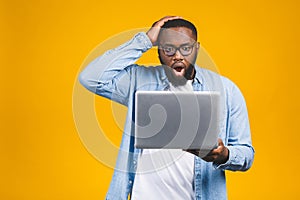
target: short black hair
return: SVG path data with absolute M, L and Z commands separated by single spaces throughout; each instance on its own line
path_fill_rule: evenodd
M 196 40 L 197 40 L 197 30 L 193 23 L 192 23 L 189 21 L 182 19 L 173 19 L 175 20 L 170 20 L 164 23 L 165 24 L 161 27 L 162 29 L 160 30 L 163 30 L 169 28 L 180 27 L 184 27 L 189 29 L 192 30 L 192 34 L 194 35 Z

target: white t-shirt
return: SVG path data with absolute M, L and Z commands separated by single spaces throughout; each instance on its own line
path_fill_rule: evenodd
M 180 149 L 143 149 L 139 159 L 133 187 L 131 199 L 134 200 L 139 200 L 143 199 L 152 200 L 190 200 L 194 200 L 194 190 L 193 186 L 194 174 L 194 155 L 186 152 Z M 188 80 L 185 85 L 177 86 L 170 84 L 170 91 L 193 91 L 192 80 Z

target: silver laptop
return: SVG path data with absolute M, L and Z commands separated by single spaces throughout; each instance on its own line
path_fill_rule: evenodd
M 217 141 L 220 130 L 219 126 L 220 110 L 220 94 L 217 92 L 183 92 L 161 91 L 137 91 L 135 98 L 135 148 L 166 149 L 199 149 L 205 151 L 209 151 L 217 146 Z

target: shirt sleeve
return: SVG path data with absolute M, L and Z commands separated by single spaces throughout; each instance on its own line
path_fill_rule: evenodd
M 251 166 L 253 162 L 254 156 L 254 149 L 252 145 L 250 129 L 249 123 L 248 114 L 245 101 L 243 96 L 239 89 L 233 84 L 230 95 L 228 95 L 230 99 L 228 109 L 229 114 L 228 117 L 228 130 L 227 143 L 226 147 L 228 148 L 229 152 L 229 158 L 227 162 L 223 164 L 213 164 L 215 168 L 219 169 L 235 171 L 244 171 L 248 170 Z
M 114 49 L 109 50 L 99 57 L 94 60 L 80 73 L 79 78 L 80 83 L 86 88 L 92 92 L 110 99 L 125 105 L 127 104 L 128 97 L 131 77 L 130 74 L 131 73 L 130 69 L 137 66 L 133 64 L 139 59 L 143 53 L 152 47 L 152 43 L 146 34 L 147 33 L 141 32 L 134 36 L 131 40 Z

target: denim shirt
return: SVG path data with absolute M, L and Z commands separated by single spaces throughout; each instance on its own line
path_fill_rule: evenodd
M 91 62 L 80 74 L 79 79 L 82 85 L 95 94 L 105 97 L 122 104 L 128 107 L 128 111 L 116 165 L 110 186 L 106 198 L 110 200 L 126 200 L 131 193 L 134 180 L 138 157 L 140 150 L 134 147 L 134 114 L 135 92 L 139 90 L 168 90 L 170 85 L 163 66 L 142 66 L 134 63 L 142 56 L 142 54 L 151 48 L 152 44 L 146 34 L 142 32 L 137 34 L 129 41 L 115 49 L 109 50 L 102 55 Z M 252 145 L 247 110 L 245 101 L 240 91 L 235 84 L 228 79 L 211 71 L 195 66 L 196 74 L 193 83 L 193 87 L 194 91 L 219 91 L 221 94 L 221 119 L 219 124 L 220 128 L 219 138 L 221 138 L 229 151 L 229 158 L 227 162 L 219 165 L 215 163 L 205 161 L 195 156 L 194 179 L 194 183 L 195 199 L 216 200 L 227 199 L 225 175 L 225 170 L 238 171 L 245 171 L 251 167 L 254 156 L 254 150 Z

